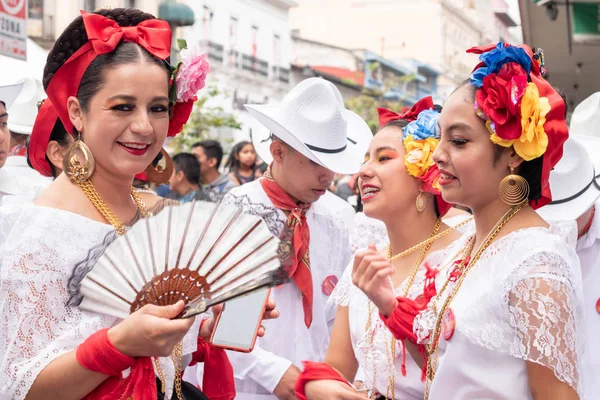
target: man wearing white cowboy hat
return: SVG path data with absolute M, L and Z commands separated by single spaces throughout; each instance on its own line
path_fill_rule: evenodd
M 548 205 L 538 210 L 539 214 L 549 222 L 576 221 L 577 227 L 577 236 L 576 249 L 580 259 L 584 304 L 584 316 L 586 320 L 586 330 L 585 335 L 586 349 L 583 362 L 585 399 L 596 399 L 600 393 L 600 340 L 600 270 L 600 213 L 595 212 L 600 209 L 600 139 L 583 135 L 573 135 L 565 142 L 563 156 L 550 175 L 550 183 L 553 201 Z
M 231 190 L 224 198 L 224 202 L 237 204 L 250 213 L 263 217 L 274 234 L 282 235 L 293 242 L 290 260 L 292 282 L 272 290 L 271 294 L 276 300 L 282 316 L 276 323 L 264 322 L 268 329 L 265 337 L 258 340 L 253 352 L 246 354 L 230 352 L 229 356 L 233 366 L 239 400 L 284 399 L 295 399 L 294 386 L 304 360 L 323 361 L 328 346 L 330 329 L 335 315 L 335 309 L 327 304 L 328 298 L 351 258 L 348 229 L 344 219 L 351 206 L 328 191 L 335 173 L 348 174 L 356 173 L 359 169 L 372 134 L 366 123 L 356 114 L 344 108 L 342 97 L 336 87 L 329 82 L 318 78 L 311 78 L 301 82 L 287 94 L 280 105 L 246 105 L 247 110 L 269 131 L 263 137 L 253 137 L 258 155 L 271 165 L 263 178 Z
M 21 141 L 15 143 L 14 138 L 30 136 L 38 109 L 38 104 L 45 96 L 40 82 L 32 78 L 27 78 L 20 83 L 21 88 L 16 98 L 7 109 L 10 115 L 6 127 L 9 133 L 10 149 L 4 165 L 0 173 L 0 205 L 5 205 L 9 202 L 14 202 L 32 200 L 44 190 L 49 185 L 50 180 L 44 177 L 35 170 L 28 166 L 26 154 L 17 149 L 24 145 Z

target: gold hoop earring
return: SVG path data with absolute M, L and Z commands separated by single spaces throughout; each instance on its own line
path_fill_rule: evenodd
M 172 175 L 174 167 L 173 166 L 173 161 L 165 149 L 161 149 L 162 159 L 156 167 L 151 164 L 146 168 L 145 172 L 147 176 L 149 181 L 155 184 L 159 185 L 168 183 Z M 164 161 L 164 166 L 160 165 Z
M 93 155 L 88 147 L 81 139 L 81 133 L 77 132 L 76 140 L 67 150 L 63 158 L 63 170 L 72 183 L 80 184 L 88 180 L 94 172 L 95 166 L 95 160 Z M 82 162 L 78 157 L 78 153 L 81 153 L 80 157 L 84 160 Z
M 419 194 L 416 199 L 416 207 L 419 212 L 423 212 L 425 210 L 426 206 L 427 200 L 423 192 L 421 191 L 420 190 Z
M 526 179 L 519 175 L 514 174 L 514 168 L 510 166 L 510 174 L 504 178 L 501 182 L 499 190 L 499 195 L 503 202 L 510 206 L 516 206 L 525 203 L 528 199 L 530 191 L 529 185 Z

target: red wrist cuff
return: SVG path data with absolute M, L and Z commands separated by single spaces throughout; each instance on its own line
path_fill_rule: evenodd
M 306 361 L 303 361 L 304 370 L 300 374 L 296 382 L 295 387 L 296 397 L 300 400 L 307 400 L 305 393 L 305 386 L 307 382 L 318 380 L 333 380 L 345 383 L 349 386 L 351 386 L 348 381 L 341 376 L 334 368 L 325 363 L 318 363 Z
M 107 333 L 108 329 L 104 329 L 95 333 L 89 337 L 77 348 L 76 353 L 77 360 L 82 367 L 91 371 L 100 373 L 111 376 L 121 376 L 121 372 L 131 367 L 136 364 L 136 359 L 123 354 L 114 347 L 108 338 Z

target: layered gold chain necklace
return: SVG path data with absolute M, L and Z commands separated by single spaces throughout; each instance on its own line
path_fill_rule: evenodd
M 111 210 L 101 197 L 91 182 L 87 179 L 76 183 L 95 207 L 116 231 L 119 236 L 126 234 L 127 228 Z M 175 346 L 172 357 L 175 369 L 175 390 L 179 400 L 183 400 L 181 392 L 181 379 L 183 351 L 182 341 Z M 145 204 L 132 186 L 130 195 L 142 217 L 146 218 L 152 216 Z M 163 394 L 166 392 L 166 382 L 164 374 L 157 358 L 152 358 L 160 380 Z
M 429 400 L 430 383 L 434 378 L 438 363 L 439 349 L 439 340 L 441 334 L 444 314 L 452 301 L 458 292 L 468 273 L 472 270 L 483 254 L 500 232 L 503 227 L 520 211 L 529 204 L 525 203 L 510 208 L 497 223 L 487 236 L 475 253 L 475 255 L 469 260 L 467 256 L 474 250 L 474 239 L 469 240 L 466 244 L 461 262 L 458 268 L 460 274 L 452 291 L 443 303 L 441 308 L 437 312 L 437 304 L 443 294 L 451 281 L 450 276 L 446 281 L 437 295 L 430 303 L 428 308 L 436 311 L 437 315 L 435 325 L 433 331 L 430 336 L 429 343 L 426 347 L 428 355 L 426 369 L 426 382 L 424 396 L 424 400 Z

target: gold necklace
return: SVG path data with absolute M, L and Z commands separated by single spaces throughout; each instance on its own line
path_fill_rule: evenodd
M 507 211 L 490 232 L 471 260 L 467 263 L 466 261 L 467 257 L 463 257 L 460 267 L 462 271 L 452 291 L 443 304 L 437 315 L 435 327 L 430 338 L 430 344 L 426 346 L 428 354 L 427 360 L 426 381 L 424 396 L 424 400 L 428 400 L 429 396 L 430 384 L 434 378 L 437 367 L 439 352 L 439 338 L 441 331 L 443 316 L 468 274 L 473 268 L 481 257 L 484 251 L 488 248 L 504 226 L 522 209 L 528 205 L 526 202 L 511 208 Z M 449 278 L 445 283 L 437 298 L 440 299 L 443 291 L 448 287 Z M 467 246 L 471 246 L 470 253 L 475 245 L 469 241 Z M 437 301 L 433 306 L 437 305 Z
M 473 221 L 473 217 L 472 217 L 452 227 L 450 227 L 444 231 L 435 235 L 431 236 L 426 240 L 417 244 L 406 250 L 398 254 L 391 256 L 391 248 L 388 248 L 388 253 L 390 263 L 391 262 L 403 257 L 413 252 L 421 247 L 426 246 L 432 244 L 436 240 L 442 237 L 455 230 L 464 226 Z
M 95 207 L 114 228 L 119 236 L 124 235 L 128 229 L 111 210 L 101 197 L 93 185 L 88 179 L 77 183 L 84 193 Z M 182 341 L 175 346 L 172 358 L 175 369 L 175 388 L 178 400 L 184 400 L 181 393 L 182 349 Z M 145 204 L 132 186 L 130 194 L 137 208 L 144 218 L 151 216 Z M 163 394 L 166 392 L 166 381 L 161 367 L 157 358 L 153 358 L 162 387 Z
M 394 367 L 396 355 L 396 348 L 397 340 L 392 333 L 390 343 L 390 352 L 388 353 L 388 361 L 391 372 L 388 377 L 388 386 L 386 390 L 386 398 L 395 399 L 395 374 Z M 406 282 L 403 294 L 403 297 L 407 297 L 411 288 L 417 273 L 432 245 L 434 241 L 428 241 L 424 248 L 417 259 L 411 272 Z M 391 242 L 388 246 L 388 254 L 387 258 L 390 263 L 394 260 L 404 256 L 419 248 L 421 246 L 414 246 L 407 250 L 412 251 L 405 251 L 392 258 L 392 249 Z M 371 320 L 374 309 L 374 304 L 369 301 L 369 309 L 366 327 L 364 328 L 368 335 L 371 328 Z M 442 221 L 439 217 L 429 237 L 430 238 L 435 237 L 441 226 Z M 369 345 L 372 349 L 374 345 L 374 334 L 369 334 Z M 376 388 L 376 369 L 374 366 L 371 371 L 373 371 L 374 389 Z M 375 400 L 375 392 L 373 389 L 370 399 Z M 452 230 L 453 227 L 443 232 L 445 234 Z

